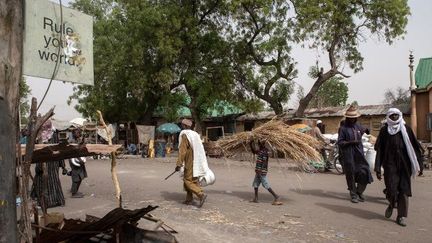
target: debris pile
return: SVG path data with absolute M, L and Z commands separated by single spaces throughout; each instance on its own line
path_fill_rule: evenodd
M 157 208 L 157 206 L 148 206 L 144 208 L 134 210 L 130 210 L 119 208 L 115 208 L 103 217 L 99 218 L 93 216 L 87 215 L 86 221 L 71 219 L 64 219 L 61 223 L 49 224 L 46 226 L 33 225 L 33 227 L 42 229 L 41 233 L 37 235 L 35 242 L 110 242 L 150 242 L 173 243 L 177 242 L 176 238 L 170 233 L 177 233 L 173 230 L 169 231 L 163 227 L 163 222 L 157 225 L 165 231 L 153 231 L 141 229 L 137 227 L 138 221 L 142 218 L 149 218 L 148 213 Z

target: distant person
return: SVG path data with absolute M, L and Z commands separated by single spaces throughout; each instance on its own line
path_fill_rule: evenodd
M 72 198 L 80 198 L 84 197 L 84 194 L 78 191 L 81 184 L 85 177 L 86 179 L 87 177 L 87 173 L 85 165 L 86 159 L 85 157 L 76 157 L 78 158 L 73 158 L 69 159 L 69 164 L 71 168 L 71 170 L 69 173 L 72 179 L 72 184 L 71 188 Z
M 199 200 L 199 204 L 198 207 L 202 207 L 207 197 L 199 183 L 199 178 L 206 175 L 208 168 L 207 160 L 203 145 L 199 134 L 191 129 L 193 122 L 187 119 L 183 119 L 181 124 L 183 129 L 179 138 L 179 152 L 178 159 L 176 164 L 175 171 L 180 171 L 181 167 L 184 167 L 183 183 L 186 193 L 186 199 L 183 204 L 189 205 L 193 205 L 193 195 L 197 196 Z
M 330 140 L 323 136 L 323 133 L 325 125 L 323 124 L 321 120 L 318 120 L 317 123 L 316 128 L 315 126 L 312 133 L 315 138 L 322 143 L 322 146 L 320 150 L 320 153 L 322 157 L 325 164 L 325 171 L 328 172 L 331 165 L 328 160 L 327 155 L 326 149 L 325 148 L 330 142 Z
M 67 174 L 70 175 L 72 180 L 72 184 L 71 188 L 72 198 L 81 198 L 85 195 L 78 191 L 81 184 L 85 177 L 86 179 L 87 177 L 87 173 L 85 165 L 86 159 L 85 157 L 76 157 L 78 158 L 73 158 L 69 159 L 69 164 L 71 168 L 71 171 Z M 80 130 L 76 129 L 73 134 L 75 140 L 78 141 L 83 141 L 82 139 Z
M 131 143 L 127 146 L 128 154 L 136 155 L 137 153 L 137 146 L 135 144 Z
M 265 141 L 258 141 L 259 147 L 257 151 L 254 146 L 251 142 L 250 146 L 253 153 L 257 155 L 255 170 L 255 176 L 252 185 L 254 189 L 254 198 L 250 201 L 258 204 L 258 191 L 260 184 L 272 194 L 274 198 L 273 205 L 280 205 L 284 204 L 280 200 L 280 198 L 272 189 L 267 179 L 268 167 L 269 152 L 265 145 Z
M 395 207 L 398 213 L 396 219 L 396 223 L 402 226 L 406 226 L 406 219 L 408 212 L 408 197 L 412 196 L 410 176 L 414 177 L 421 169 L 422 149 L 411 128 L 405 124 L 402 113 L 397 108 L 391 108 L 387 113 L 386 124 L 381 129 L 374 148 L 377 152 L 377 156 L 375 164 L 375 170 L 377 178 L 381 181 L 381 166 L 384 170 L 385 193 L 389 204 L 385 212 L 385 217 L 390 218 Z
M 357 118 L 361 116 L 356 107 L 350 106 L 345 113 L 345 123 L 340 127 L 338 137 L 338 146 L 339 144 L 343 169 L 346 177 L 346 181 L 352 203 L 363 202 L 365 199 L 363 195 L 368 183 L 369 185 L 373 180 L 369 167 L 369 165 L 364 154 L 362 142 L 362 137 L 364 129 L 357 123 Z

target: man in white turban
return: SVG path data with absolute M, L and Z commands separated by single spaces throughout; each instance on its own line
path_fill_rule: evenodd
M 183 119 L 181 123 L 183 129 L 179 137 L 179 154 L 176 165 L 175 171 L 179 171 L 182 166 L 184 169 L 183 182 L 184 180 L 184 188 L 187 193 L 184 204 L 189 205 L 193 205 L 193 195 L 197 196 L 199 200 L 198 207 L 202 207 L 207 197 L 207 196 L 202 189 L 199 182 L 199 178 L 206 175 L 209 170 L 205 151 L 199 134 L 191 129 L 193 124 L 191 120 Z
M 407 226 L 405 221 L 408 211 L 408 197 L 412 196 L 411 187 L 411 183 L 410 176 L 414 177 L 420 170 L 421 158 L 421 147 L 414 134 L 411 128 L 406 125 L 401 111 L 395 108 L 391 108 L 387 113 L 386 120 L 386 124 L 381 129 L 375 147 L 377 154 L 375 165 L 375 170 L 377 178 L 381 181 L 381 166 L 384 170 L 384 180 L 386 187 L 386 198 L 390 202 L 385 212 L 385 217 L 390 218 L 393 212 L 393 208 L 397 208 L 398 214 L 396 219 L 396 223 L 402 226 Z

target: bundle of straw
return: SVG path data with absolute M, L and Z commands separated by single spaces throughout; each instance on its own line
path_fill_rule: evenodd
M 274 119 L 249 132 L 242 132 L 226 138 L 218 140 L 218 144 L 224 152 L 225 156 L 230 157 L 237 153 L 244 151 L 250 151 L 250 143 L 256 141 L 264 141 L 269 148 L 274 152 L 283 154 L 285 159 L 290 160 L 299 165 L 302 166 L 311 161 L 317 161 L 321 160 L 320 154 L 317 150 L 320 146 L 320 142 L 308 135 L 291 128 L 282 122 L 282 121 Z

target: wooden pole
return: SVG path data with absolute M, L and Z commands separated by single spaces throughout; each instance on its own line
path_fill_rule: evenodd
M 16 160 L 17 128 L 19 96 L 19 82 L 22 77 L 22 60 L 23 38 L 23 12 L 24 0 L 0 0 L 0 146 L 0 243 L 8 242 L 17 242 L 17 237 L 18 233 L 17 228 L 16 203 Z
M 117 174 L 117 170 L 116 165 L 117 167 L 116 157 L 116 153 L 112 151 L 111 156 L 111 160 L 112 158 L 111 165 L 111 170 L 112 178 L 115 189 L 116 194 L 116 198 L 118 202 L 119 207 L 122 207 L 122 205 L 121 190 Z M 104 128 L 107 134 L 108 142 L 109 145 L 112 145 L 112 136 L 111 132 L 108 128 L 103 118 L 102 113 L 98 110 L 97 109 L 97 113 L 99 117 L 100 123 Z
M 414 57 L 412 53 L 412 51 L 409 56 L 409 60 L 410 62 L 409 66 L 410 72 L 410 82 L 411 102 L 411 123 L 410 125 L 415 135 L 416 137 L 417 135 L 417 112 L 416 107 L 417 109 L 416 94 L 416 86 L 415 81 L 413 75 L 414 61 Z
M 14 141 L 15 134 L 10 127 L 13 122 L 10 115 L 2 115 L 5 114 L 10 114 L 8 107 L 4 99 L 0 99 L 0 125 L 0 197 L 0 243 L 17 242 L 17 229 L 16 212 L 15 197 L 16 193 L 15 186 L 15 146 L 15 139 Z
M 35 146 L 35 142 L 40 129 L 45 122 L 54 114 L 52 107 L 43 117 L 39 118 L 37 116 L 37 100 L 33 97 L 32 99 L 30 113 L 28 128 L 29 133 L 26 146 L 26 151 L 25 155 L 24 160 L 21 165 L 22 177 L 20 181 L 20 193 L 22 197 L 21 217 L 20 222 L 20 230 L 22 233 L 22 241 L 31 242 L 32 236 L 31 221 L 29 203 L 29 193 L 28 195 L 29 187 L 29 178 L 31 174 L 30 169 L 33 153 Z M 39 197 L 42 195 L 38 195 Z

